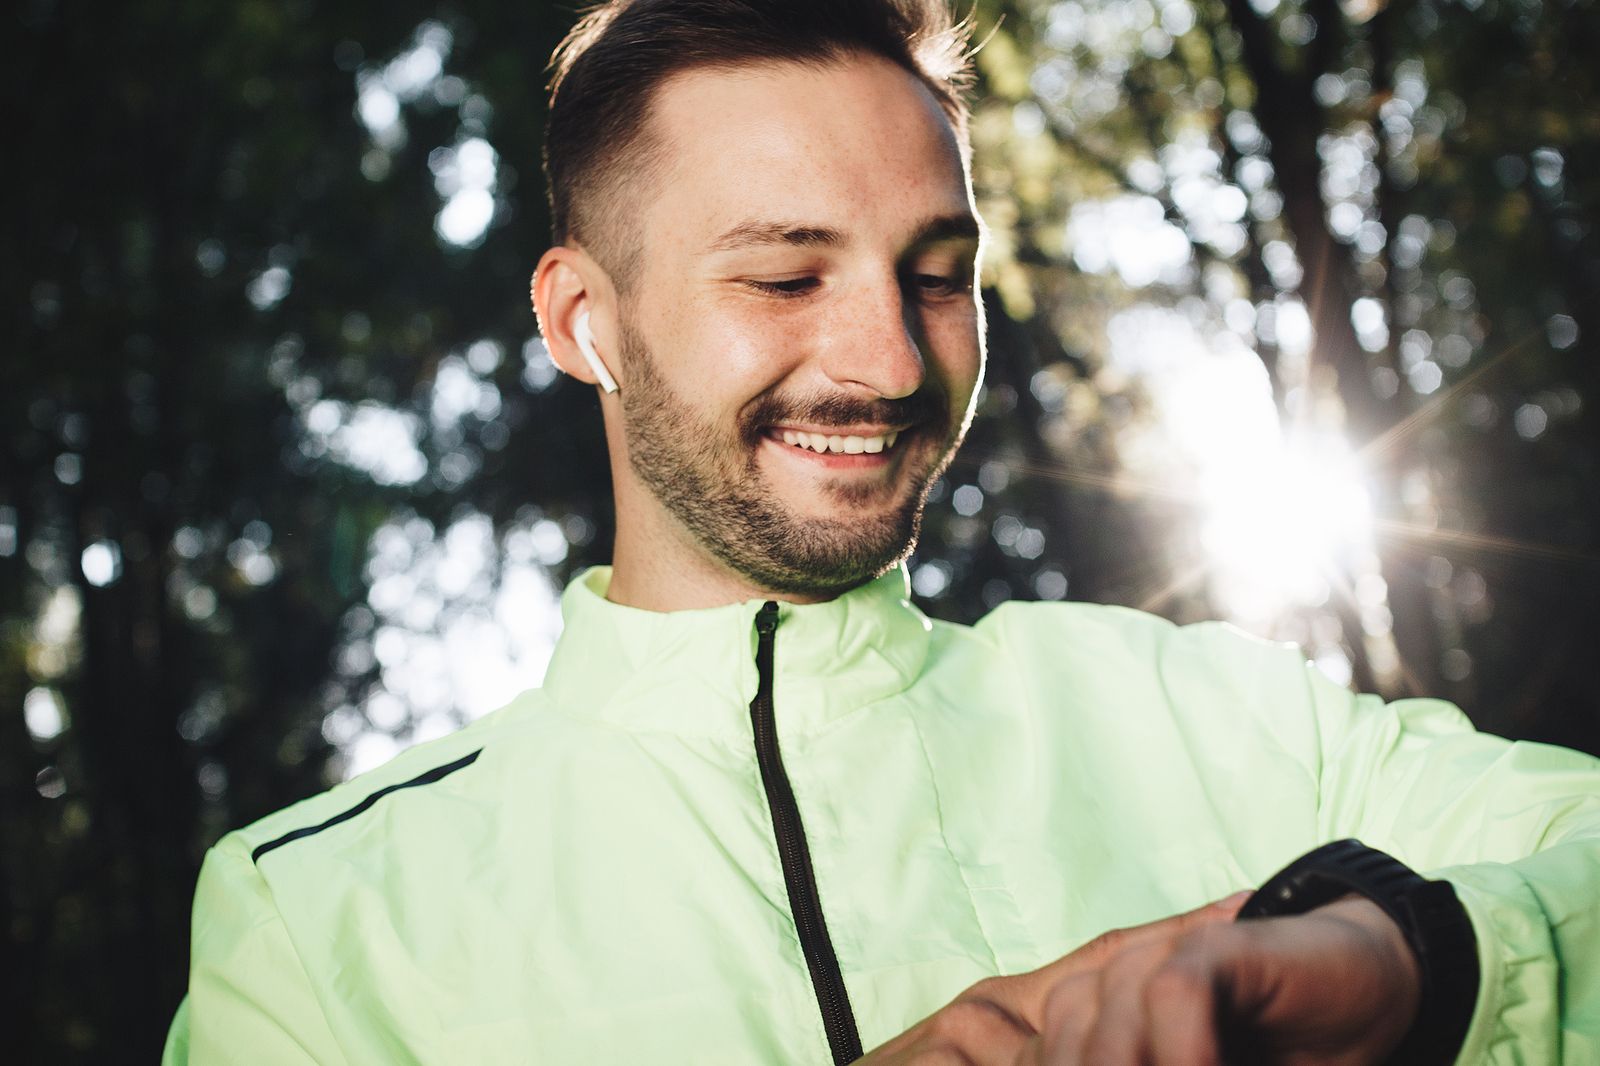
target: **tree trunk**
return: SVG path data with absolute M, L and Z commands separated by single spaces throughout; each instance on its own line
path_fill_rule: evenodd
M 1278 60 L 1273 27 L 1244 0 L 1225 0 L 1231 22 L 1241 39 L 1244 64 L 1256 87 L 1255 118 L 1270 144 L 1269 154 L 1284 202 L 1284 220 L 1293 239 L 1304 274 L 1300 290 L 1314 329 L 1312 364 L 1332 370 L 1352 444 L 1358 448 L 1376 439 L 1406 415 L 1403 389 L 1391 401 L 1379 397 L 1372 386 L 1368 361 L 1350 318 L 1353 305 L 1362 294 L 1353 256 L 1329 229 L 1320 183 L 1321 161 L 1316 145 L 1327 124 L 1327 116 L 1312 90 L 1317 77 L 1326 72 L 1334 50 L 1331 36 L 1342 22 L 1336 4 L 1319 3 L 1318 46 L 1308 50 L 1307 70 L 1289 71 Z M 1419 559 L 1390 551 L 1383 556 L 1382 566 L 1406 690 L 1437 691 L 1439 643 L 1431 612 L 1431 593 L 1423 581 Z M 1380 456 L 1370 469 L 1378 519 L 1404 518 L 1401 487 L 1407 471 L 1399 461 Z

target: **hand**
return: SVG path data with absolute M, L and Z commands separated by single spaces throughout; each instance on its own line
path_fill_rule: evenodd
M 1249 893 L 1241 893 L 1222 901 L 1137 928 L 1108 932 L 1061 959 L 1031 972 L 980 981 L 930 1017 L 856 1062 L 856 1066 L 931 1066 L 940 1062 L 968 1066 L 1015 1066 L 1036 1061 L 1042 1047 L 1038 1037 L 1045 1025 L 1047 1002 L 1053 989 L 1077 975 L 1097 972 L 1122 953 L 1148 945 L 1163 944 L 1207 927 L 1231 921 Z
M 1361 1066 L 1382 1062 L 1404 1036 L 1416 1014 L 1420 996 L 1420 970 L 1398 927 L 1375 905 L 1362 897 L 1348 897 L 1304 915 L 1228 924 L 1213 923 L 1163 936 L 1137 936 L 1145 926 L 1090 966 L 1068 968 L 1048 992 L 1040 1032 L 1014 1060 L 1016 1066 L 1216 1066 L 1226 1061 L 1293 1066 Z M 1071 964 L 1079 952 L 1054 965 Z

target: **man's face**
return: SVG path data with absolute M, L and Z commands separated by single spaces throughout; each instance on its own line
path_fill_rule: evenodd
M 914 542 L 925 494 L 964 434 L 983 362 L 980 311 L 973 292 L 979 230 L 954 132 L 931 94 L 906 71 L 882 59 L 860 57 L 821 67 L 769 64 L 684 74 L 661 87 L 651 121 L 666 145 L 668 163 L 641 209 L 641 268 L 620 309 L 623 433 L 628 460 L 619 476 L 619 524 L 653 519 L 762 589 L 801 595 L 830 595 L 866 581 L 904 556 Z

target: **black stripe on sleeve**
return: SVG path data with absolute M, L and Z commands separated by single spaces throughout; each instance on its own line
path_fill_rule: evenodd
M 429 770 L 409 780 L 384 787 L 373 793 L 353 807 L 317 825 L 294 830 L 256 847 L 252 853 L 252 862 L 258 862 L 263 855 L 290 842 L 314 835 L 358 816 L 368 810 L 383 797 L 398 790 L 435 783 L 451 774 L 472 764 L 482 752 L 481 748 L 452 762 Z

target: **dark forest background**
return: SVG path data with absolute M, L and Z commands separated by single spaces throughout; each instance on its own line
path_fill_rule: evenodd
M 384 752 L 478 711 L 450 683 L 463 625 L 534 634 L 507 677 L 535 685 L 553 589 L 607 555 L 611 518 L 596 399 L 551 368 L 525 302 L 526 278 L 548 238 L 539 160 L 545 57 L 575 16 L 565 2 L 239 0 L 230 4 L 19 0 L 3 18 L 7 166 L 15 183 L 0 266 L 0 894 L 0 1058 L 21 1063 L 152 1062 L 185 983 L 189 895 L 203 850 L 223 832 L 324 787 Z M 1484 729 L 1600 751 L 1600 95 L 1600 13 L 1588 0 L 982 0 L 976 182 L 996 240 L 986 270 L 992 365 L 970 445 L 938 490 L 912 575 L 931 613 L 970 621 L 1004 598 L 1067 598 L 1138 605 L 1179 620 L 1229 616 L 1269 637 L 1298 640 L 1332 674 L 1394 697 L 1420 691 L 1456 699 Z M 1281 424 L 1285 458 L 1273 477 L 1187 451 L 1171 411 L 1195 400 L 1229 423 Z M 1302 462 L 1294 441 L 1347 441 L 1371 508 Z M 1259 543 L 1241 570 L 1227 548 Z M 1230 483 L 1246 502 L 1224 514 Z

